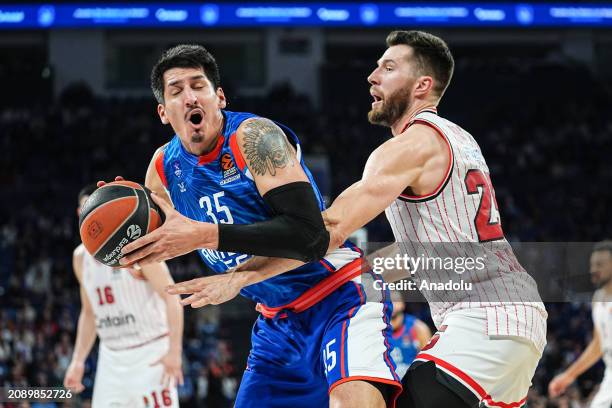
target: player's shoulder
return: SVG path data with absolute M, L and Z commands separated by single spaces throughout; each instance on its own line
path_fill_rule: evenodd
M 73 259 L 82 259 L 86 250 L 83 244 L 81 242 L 73 251 Z
M 251 145 L 264 143 L 266 145 L 273 145 L 288 140 L 288 137 L 278 124 L 272 120 L 265 117 L 256 116 L 247 118 L 240 123 L 236 130 L 236 134 L 238 145 L 241 149 L 244 149 Z
M 381 158 L 384 162 L 395 158 L 406 165 L 410 165 L 414 162 L 423 162 L 433 155 L 441 151 L 440 138 L 435 130 L 425 125 L 417 124 L 413 124 L 396 136 L 386 141 L 382 144 L 373 152 L 372 156 Z
M 80 280 L 82 273 L 82 269 L 83 261 L 85 256 L 86 250 L 82 243 L 76 247 L 73 252 L 73 271 L 76 277 Z
M 160 155 L 162 155 L 166 148 L 169 144 L 171 142 L 168 142 L 158 147 L 154 152 L 152 158 L 153 156 L 153 161 L 157 160 L 158 159 Z
M 242 120 L 236 129 L 243 132 L 246 130 L 265 130 L 268 126 L 271 130 L 276 128 L 280 129 L 276 123 L 272 120 L 266 117 L 259 116 L 253 115 L 254 116 L 249 116 Z
M 605 292 L 603 288 L 600 288 L 595 291 L 592 298 L 592 303 L 603 301 L 605 300 L 606 296 Z

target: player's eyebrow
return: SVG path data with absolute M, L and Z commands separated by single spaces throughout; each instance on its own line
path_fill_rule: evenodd
M 395 64 L 396 62 L 396 61 L 392 59 L 387 58 L 382 60 L 377 61 L 377 63 L 379 66 L 383 65 L 387 63 L 391 63 Z
M 167 83 L 168 86 L 174 86 L 180 83 L 184 82 L 184 79 L 174 79 L 176 80 L 172 80 Z M 204 79 L 206 75 L 202 74 L 197 74 L 199 75 L 195 75 L 188 78 L 188 80 L 197 80 Z

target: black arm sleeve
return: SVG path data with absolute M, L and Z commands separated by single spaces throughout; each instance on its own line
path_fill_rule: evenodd
M 305 262 L 317 261 L 324 256 L 328 248 L 330 236 L 324 225 L 320 209 L 311 184 L 307 182 L 294 182 L 272 189 L 262 197 L 272 211 L 273 218 L 268 220 L 247 225 L 219 224 L 219 239 L 218 250 L 255 255 L 295 259 Z

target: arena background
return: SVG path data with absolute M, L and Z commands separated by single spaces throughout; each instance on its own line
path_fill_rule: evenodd
M 172 130 L 160 125 L 148 84 L 151 66 L 166 47 L 185 42 L 204 44 L 217 58 L 230 110 L 251 111 L 287 124 L 297 132 L 327 202 L 359 178 L 368 153 L 390 134 L 386 129 L 370 126 L 365 118 L 371 102 L 366 78 L 384 49 L 384 38 L 391 29 L 423 29 L 439 35 L 449 43 L 456 60 L 455 76 L 438 112 L 471 132 L 480 144 L 491 171 L 506 235 L 511 241 L 597 241 L 611 236 L 612 118 L 612 4 L 596 3 L 584 8 L 564 3 L 553 13 L 548 4 L 512 6 L 460 4 L 425 8 L 426 4 L 403 4 L 404 10 L 389 18 L 383 6 L 342 3 L 277 7 L 276 12 L 249 1 L 241 14 L 226 3 L 154 6 L 144 3 L 87 6 L 73 3 L 21 6 L 0 4 L 0 209 L 0 385 L 59 386 L 70 359 L 80 305 L 77 284 L 71 269 L 71 252 L 78 242 L 75 196 L 84 184 L 118 175 L 141 182 L 153 151 L 172 137 Z M 251 302 L 238 299 L 222 306 L 186 310 L 184 344 L 185 385 L 179 389 L 182 407 L 231 407 L 248 352 L 250 328 L 257 315 Z M 533 381 L 529 407 L 583 407 L 602 376 L 602 362 L 583 375 L 565 397 L 551 402 L 545 397 L 548 380 L 577 356 L 589 340 L 592 327 L 589 302 L 548 303 L 548 344 Z M 208 273 L 195 255 L 170 261 L 171 272 L 177 282 Z M 388 224 L 381 216 L 359 233 L 360 240 L 392 241 Z M 86 390 L 73 406 L 88 406 L 96 360 L 95 351 L 87 361 Z M 431 325 L 426 306 L 417 303 L 408 307 Z M 149 9 L 145 18 L 132 10 Z M 115 10 L 109 15 L 98 11 L 103 8 Z

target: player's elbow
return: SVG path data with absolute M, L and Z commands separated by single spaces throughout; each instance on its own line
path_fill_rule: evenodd
M 303 249 L 301 252 L 301 261 L 308 263 L 309 262 L 317 261 L 323 258 L 327 252 L 330 241 L 330 234 L 326 229 L 322 219 L 312 222 L 307 222 L 303 224 L 296 235 L 299 235 L 298 241 L 299 245 Z

